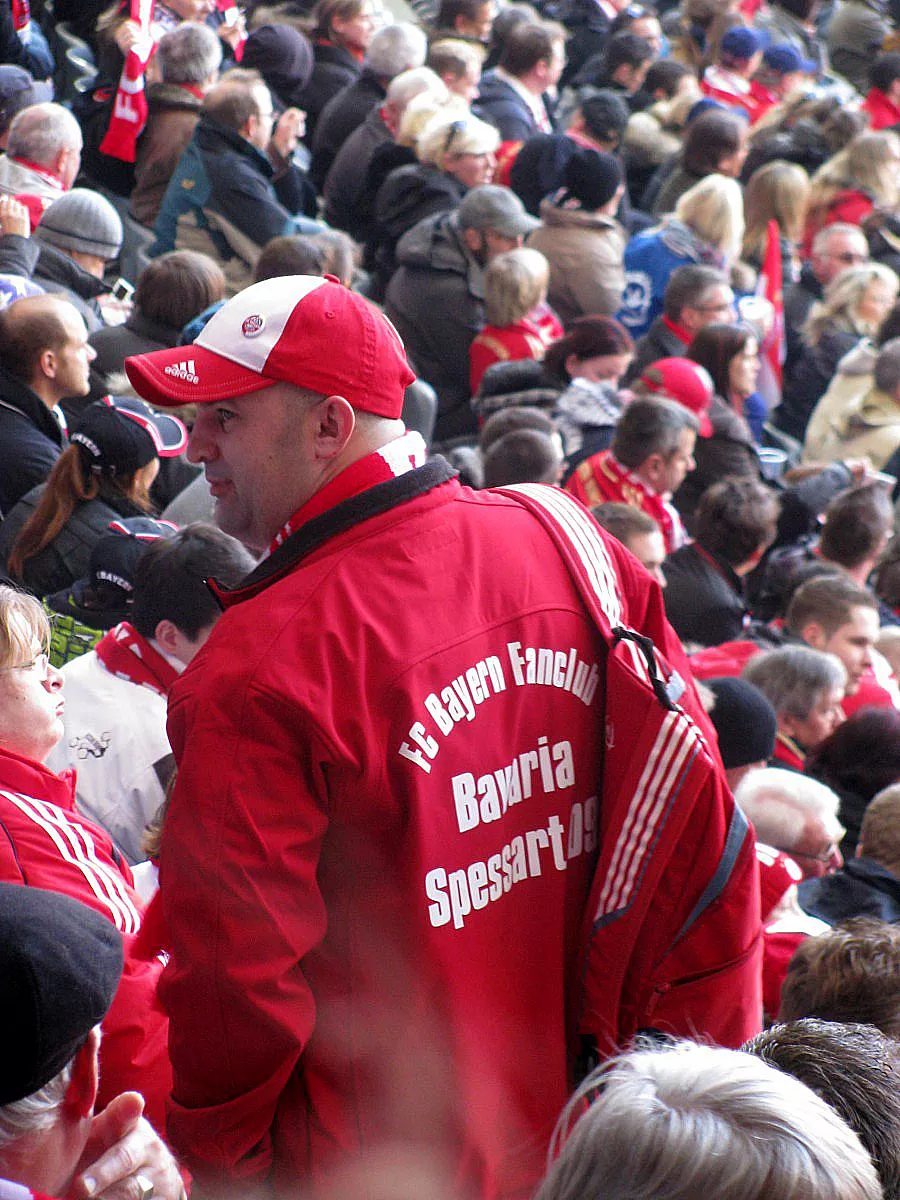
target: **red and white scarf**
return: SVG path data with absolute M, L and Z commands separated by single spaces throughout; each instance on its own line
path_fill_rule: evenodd
M 12 13 L 14 25 L 17 32 L 21 32 L 27 28 L 30 22 L 30 7 L 29 0 L 12 0 Z
M 100 152 L 125 162 L 135 162 L 137 141 L 146 124 L 148 108 L 145 92 L 145 73 L 147 64 L 155 50 L 155 44 L 151 32 L 152 0 L 130 0 L 130 19 L 139 24 L 144 34 L 126 55 L 107 132 L 100 146 Z
M 176 669 L 128 622 L 121 622 L 103 636 L 95 648 L 98 659 L 109 673 L 151 690 L 165 697 L 178 676 Z
M 264 557 L 270 555 L 294 532 L 304 524 L 340 503 L 373 487 L 423 465 L 427 457 L 427 448 L 420 434 L 410 431 L 352 464 L 324 486 L 296 511 L 275 536 Z
M 582 462 L 566 484 L 566 490 L 570 491 L 588 507 L 605 502 L 623 503 L 646 512 L 658 523 L 663 534 L 668 554 L 686 542 L 687 536 L 679 516 L 672 506 L 666 503 L 661 495 L 650 488 L 616 459 L 610 450 L 605 450 Z

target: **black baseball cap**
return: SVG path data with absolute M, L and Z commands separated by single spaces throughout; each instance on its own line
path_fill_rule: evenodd
M 128 476 L 157 457 L 176 457 L 187 446 L 187 429 L 177 417 L 157 412 L 141 399 L 107 396 L 85 408 L 70 436 L 70 442 L 80 445 L 87 451 L 93 470 Z

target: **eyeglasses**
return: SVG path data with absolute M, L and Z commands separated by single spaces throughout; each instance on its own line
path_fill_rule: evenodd
M 13 671 L 26 671 L 38 673 L 42 679 L 46 679 L 49 673 L 50 665 L 49 657 L 45 652 L 41 652 L 30 661 L 26 663 L 3 668 L 0 668 L 0 673 L 5 673 Z
M 829 254 L 830 258 L 850 265 L 867 263 L 869 259 L 868 254 L 848 252 Z

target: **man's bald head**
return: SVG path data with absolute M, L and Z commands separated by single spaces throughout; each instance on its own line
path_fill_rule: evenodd
M 40 370 L 41 357 L 47 349 L 57 354 L 71 337 L 73 328 L 83 324 L 80 314 L 72 304 L 61 297 L 50 294 L 19 299 L 0 313 L 0 364 L 14 377 L 31 386 Z
M 10 127 L 7 148 L 9 156 L 43 167 L 57 175 L 66 189 L 72 186 L 80 167 L 83 144 L 82 133 L 77 121 L 69 110 L 56 103 L 46 102 L 27 107 L 17 114 Z

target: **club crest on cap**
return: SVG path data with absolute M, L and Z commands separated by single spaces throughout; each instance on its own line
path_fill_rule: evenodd
M 264 317 L 259 314 L 252 314 L 244 320 L 241 327 L 243 335 L 248 338 L 252 338 L 258 336 L 264 328 L 266 323 Z

